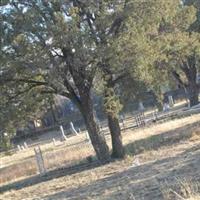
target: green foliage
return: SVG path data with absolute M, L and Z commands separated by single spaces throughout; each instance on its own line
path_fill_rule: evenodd
M 105 111 L 112 116 L 116 118 L 118 118 L 118 114 L 121 110 L 122 108 L 122 106 L 119 99 L 115 93 L 113 88 L 105 88 L 104 105 Z
M 8 6 L 5 13 L 1 8 L 1 25 L 4 31 L 0 31 L 1 41 L 0 57 L 1 87 L 3 97 L 0 103 L 1 114 L 0 119 L 2 124 L 11 123 L 16 125 L 15 121 L 24 120 L 28 116 L 38 116 L 36 111 L 45 106 L 53 94 L 59 94 L 69 98 L 77 103 L 80 96 L 89 94 L 92 86 L 96 88 L 99 93 L 105 93 L 105 107 L 108 112 L 118 113 L 121 109 L 119 97 L 114 93 L 119 85 L 121 92 L 121 96 L 131 94 L 132 98 L 142 98 L 140 91 L 152 89 L 156 92 L 158 99 L 162 100 L 162 87 L 170 84 L 172 77 L 171 73 L 175 70 L 183 80 L 187 80 L 187 75 L 182 69 L 182 64 L 187 62 L 189 57 L 194 56 L 198 61 L 200 54 L 199 33 L 194 32 L 191 26 L 198 21 L 199 2 L 194 0 L 186 0 L 187 6 L 181 4 L 180 0 L 153 0 L 127 1 L 115 0 L 98 1 L 91 0 L 87 1 L 17 1 L 7 2 Z
M 172 73 L 174 70 L 179 73 L 183 77 L 183 81 L 187 79 L 187 75 L 182 69 L 182 63 L 187 62 L 189 57 L 194 55 L 198 61 L 199 55 L 199 34 L 194 32 L 189 32 L 191 25 L 196 19 L 196 9 L 192 6 L 183 6 L 179 0 L 175 1 L 155 0 L 149 0 L 148 2 L 144 1 L 134 1 L 129 5 L 132 11 L 126 20 L 125 25 L 126 29 L 125 30 L 114 44 L 113 51 L 115 53 L 117 62 L 113 61 L 119 66 L 125 66 L 129 69 L 129 73 L 134 77 L 139 77 L 141 81 L 148 85 L 149 88 L 154 90 L 158 98 L 162 103 L 162 88 L 165 84 L 169 85 L 172 78 Z

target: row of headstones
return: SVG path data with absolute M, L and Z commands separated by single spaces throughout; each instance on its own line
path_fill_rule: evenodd
M 145 121 L 144 117 L 145 119 L 143 112 L 141 113 L 143 114 L 140 114 L 135 117 L 136 121 L 136 125 L 139 126 L 145 126 Z M 76 130 L 73 123 L 71 121 L 70 124 L 70 129 L 73 134 L 78 135 L 80 134 L 76 131 Z M 68 140 L 67 136 L 66 136 L 62 125 L 61 124 L 60 129 L 62 136 L 62 138 L 66 141 Z M 121 115 L 120 116 L 120 121 L 124 129 L 125 127 L 125 126 L 124 119 L 125 121 L 125 116 Z M 172 107 L 174 104 L 173 97 L 171 96 L 168 97 L 170 107 Z M 145 109 L 144 106 L 142 102 L 140 102 L 139 105 L 139 110 L 143 110 Z M 89 143 L 90 142 L 90 138 L 87 131 L 86 132 L 86 139 Z M 164 109 L 164 111 L 168 109 L 169 107 L 168 105 L 164 105 L 163 111 Z M 54 137 L 53 139 L 53 143 L 56 147 L 56 141 Z M 153 113 L 154 117 L 154 119 L 157 119 L 157 114 Z M 101 129 L 101 126 L 100 127 Z M 80 133 L 80 130 L 79 131 Z
M 73 123 L 71 121 L 70 125 L 70 129 L 72 133 L 78 136 L 80 132 L 80 128 L 78 133 L 74 127 Z M 65 132 L 62 125 L 60 127 L 60 131 L 62 135 L 62 137 L 66 142 L 68 139 L 68 138 L 65 134 Z M 86 133 L 86 141 L 90 142 L 90 138 L 88 132 L 86 131 L 85 135 Z M 53 142 L 54 146 L 57 146 L 56 141 L 55 137 L 54 139 L 53 137 Z
M 18 151 L 22 151 L 29 148 L 28 147 L 28 146 L 26 142 L 25 141 L 23 145 L 17 145 L 17 147 Z

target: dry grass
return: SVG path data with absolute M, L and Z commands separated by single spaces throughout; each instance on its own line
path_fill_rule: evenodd
M 80 145 L 78 149 L 77 146 L 67 147 L 57 150 L 58 149 L 51 150 L 53 151 L 44 152 L 43 155 L 45 167 L 48 170 L 52 170 L 54 169 L 68 166 L 69 167 L 81 162 L 86 162 L 86 158 L 89 156 L 94 156 L 95 154 L 93 149 L 90 144 L 86 143 Z M 37 164 L 34 156 L 25 160 L 0 169 L 0 184 L 6 183 L 6 182 L 19 180 L 25 177 L 31 176 L 35 174 L 37 174 L 38 169 L 37 168 Z
M 79 172 L 44 182 L 40 181 L 37 184 L 17 190 L 11 190 L 3 193 L 1 199 L 42 199 L 102 199 L 113 200 L 118 199 L 122 200 L 131 199 L 163 199 L 160 186 L 170 178 L 169 184 L 167 187 L 176 193 L 181 195 L 182 198 L 198 198 L 198 193 L 190 190 L 190 196 L 184 196 L 181 188 L 173 188 L 177 181 L 177 176 L 181 180 L 191 178 L 191 184 L 194 178 L 198 178 L 200 173 L 200 152 L 199 148 L 200 144 L 200 129 L 198 123 L 200 119 L 200 114 L 193 116 L 175 120 L 161 124 L 156 124 L 150 127 L 133 131 L 129 130 L 123 134 L 123 139 L 127 149 L 130 153 L 125 160 L 116 162 L 103 166 L 89 170 Z M 51 169 L 78 161 L 82 158 L 84 158 L 89 154 L 94 155 L 91 145 L 86 145 L 82 148 L 73 146 L 69 147 L 65 145 L 52 148 L 49 144 L 41 149 L 44 153 L 45 163 Z M 18 174 L 24 178 L 23 172 L 27 171 L 29 177 L 32 173 L 28 170 L 36 172 L 35 165 L 32 163 L 21 170 L 21 161 L 26 159 L 20 159 L 20 154 L 22 155 L 26 152 L 19 152 L 17 156 L 6 157 L 9 159 L 15 158 L 14 165 L 7 165 L 11 167 L 9 173 L 4 171 L 2 175 L 9 174 L 12 178 Z M 136 158 L 140 161 L 140 166 L 136 167 L 131 167 Z M 26 158 L 30 158 L 31 153 L 28 151 Z M 70 138 L 72 144 L 76 138 Z M 83 136 L 79 136 L 80 140 L 84 139 Z M 46 147 L 47 151 L 43 151 Z
M 34 156 L 34 147 L 30 147 L 30 148 L 23 151 L 18 151 L 15 153 L 11 155 L 1 155 L 0 159 L 1 163 L 0 168 L 5 167 L 10 165 L 15 164 L 24 160 L 30 158 Z M 80 134 L 79 136 L 71 137 L 70 136 L 66 142 L 61 142 L 57 140 L 56 142 L 57 146 L 55 147 L 53 143 L 53 142 L 48 143 L 40 145 L 42 152 L 49 152 L 53 150 L 56 151 L 60 151 L 58 150 L 64 149 L 68 146 L 72 146 L 85 140 L 85 132 L 82 133 L 84 134 Z
M 200 114 L 193 116 L 162 123 L 163 124 L 155 124 L 152 126 L 132 131 L 132 130 L 125 131 L 123 134 L 123 140 L 127 150 L 128 154 L 136 154 L 141 153 L 146 151 L 146 157 L 151 156 L 152 150 L 157 146 L 159 147 L 165 143 L 169 143 L 168 138 L 174 140 L 176 139 L 173 130 L 188 126 L 197 122 L 200 120 Z M 87 156 L 94 156 L 94 151 L 92 147 L 89 143 L 82 143 L 86 139 L 84 134 L 80 134 L 79 136 L 75 136 L 70 138 L 63 144 L 59 145 L 59 141 L 57 142 L 59 146 L 54 146 L 53 143 L 47 144 L 42 145 L 41 147 L 47 170 L 51 170 L 62 167 L 67 166 L 71 166 L 77 163 L 81 162 L 85 162 Z M 6 156 L 1 158 L 0 178 L 0 184 L 21 179 L 25 177 L 31 176 L 37 173 L 37 166 L 35 161 L 33 148 L 29 148 L 28 150 L 19 152 L 10 156 Z M 190 138 L 191 141 L 196 139 L 199 135 L 199 131 L 195 131 Z M 161 134 L 169 131 L 169 136 L 166 138 Z M 107 137 L 108 142 L 111 147 L 110 137 Z M 178 133 L 178 137 L 180 136 L 179 132 L 183 131 L 180 129 Z M 77 143 L 81 143 L 79 145 L 73 145 Z M 174 137 L 170 137 L 171 134 Z
M 199 200 L 200 198 L 199 189 L 200 191 L 200 182 L 193 182 L 189 180 L 185 179 L 183 180 L 177 180 L 177 182 L 174 187 L 176 186 L 177 189 L 168 188 L 164 190 L 163 191 L 164 198 L 167 200 L 172 199 L 189 200 Z M 179 191 L 176 191 L 177 190 Z
M 19 190 L 11 190 L 3 193 L 1 199 L 17 200 L 28 199 L 58 200 L 62 199 L 71 200 L 87 200 L 95 200 L 93 199 L 102 200 L 122 200 L 135 199 L 142 200 L 140 199 L 149 200 L 164 200 L 181 199 L 176 196 L 174 198 L 163 196 L 163 190 L 160 186 L 167 182 L 167 187 L 163 188 L 166 190 L 171 189 L 182 197 L 186 199 L 186 197 L 192 200 L 198 194 L 195 187 L 187 187 L 192 185 L 193 179 L 200 175 L 200 171 L 199 166 L 200 162 L 199 157 L 200 151 L 197 147 L 200 145 L 200 141 L 190 142 L 192 141 L 187 141 L 187 143 L 183 143 L 176 145 L 159 149 L 159 151 L 152 150 L 151 152 L 144 152 L 136 156 L 140 162 L 140 166 L 136 167 L 131 167 L 136 157 L 132 156 L 128 156 L 125 160 L 116 162 L 103 166 L 80 172 L 43 182 L 27 187 L 25 187 Z M 174 185 L 184 185 L 184 187 L 180 187 L 174 189 Z M 183 196 L 185 195 L 184 190 L 191 195 Z M 185 180 L 181 182 L 180 180 Z

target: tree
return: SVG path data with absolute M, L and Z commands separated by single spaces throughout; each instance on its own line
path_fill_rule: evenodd
M 116 81 L 123 75 L 117 72 L 117 74 L 114 70 L 108 70 L 113 67 L 109 63 L 111 59 L 107 53 L 110 48 L 111 42 L 114 36 L 116 36 L 122 24 L 123 19 L 126 12 L 122 12 L 126 6 L 127 0 L 122 1 L 120 0 L 115 1 L 111 0 L 107 1 L 93 1 L 95 0 L 88 1 L 84 1 L 74 0 L 76 1 L 71 1 L 76 8 L 77 6 L 79 17 L 86 21 L 88 26 L 89 33 L 95 44 L 95 49 L 97 53 L 98 57 L 97 67 L 103 74 L 104 83 L 104 87 L 105 91 L 104 90 L 105 99 L 108 99 L 108 95 L 113 100 L 111 101 L 106 102 L 106 106 L 108 105 L 107 103 L 109 102 L 113 105 L 114 101 L 112 101 L 117 97 L 114 92 L 116 90 L 114 89 Z M 117 108 L 117 109 L 107 112 L 108 118 L 108 123 L 111 134 L 112 142 L 112 156 L 115 158 L 123 158 L 125 154 L 122 142 L 121 136 L 121 132 L 118 119 L 118 112 L 116 116 L 116 113 L 121 109 Z M 118 105 L 118 102 L 114 102 Z
M 191 25 L 196 19 L 196 11 L 193 6 L 187 7 L 189 6 L 185 6 L 181 8 L 177 7 L 177 11 L 175 15 L 170 22 L 165 21 L 160 24 L 159 31 L 159 35 L 155 41 L 158 45 L 158 50 L 163 54 L 161 59 L 158 62 L 158 66 L 165 68 L 169 71 L 172 75 L 187 92 L 191 107 L 198 104 L 199 89 L 199 85 L 197 79 L 197 74 L 199 67 L 199 47 L 200 37 L 199 33 L 196 33 L 190 29 Z
M 120 40 L 118 47 L 120 54 L 120 62 L 126 61 L 126 63 L 133 66 L 133 73 L 138 75 L 151 85 L 157 91 L 158 97 L 160 92 L 160 81 L 169 79 L 169 76 L 175 78 L 185 89 L 187 91 L 191 106 L 198 103 L 199 86 L 196 79 L 199 66 L 199 34 L 190 29 L 191 25 L 196 19 L 196 10 L 191 6 L 183 6 L 179 0 L 175 1 L 159 1 L 151 0 L 147 2 L 143 1 L 134 2 L 135 11 L 129 18 L 126 23 L 127 31 Z
M 190 6 L 194 6 L 197 10 L 196 17 L 196 21 L 195 19 L 194 23 L 191 24 L 190 28 L 191 30 L 196 32 L 200 32 L 200 2 L 197 0 L 185 0 L 183 1 L 184 5 Z
M 8 83 L 13 82 L 17 88 L 23 88 L 24 94 L 27 94 L 27 90 L 31 93 L 30 87 L 37 91 L 37 95 L 46 94 L 59 94 L 68 98 L 77 106 L 82 114 L 94 148 L 99 160 L 104 161 L 109 160 L 109 150 L 104 137 L 100 132 L 94 118 L 92 98 L 90 94 L 96 69 L 96 55 L 93 50 L 94 44 L 91 39 L 84 19 L 77 15 L 78 9 L 68 2 L 44 1 L 36 1 L 32 2 L 28 1 L 11 1 L 8 7 L 4 7 L 2 13 L 4 20 L 4 46 L 2 50 L 5 59 L 5 63 L 1 65 L 1 78 L 4 83 Z

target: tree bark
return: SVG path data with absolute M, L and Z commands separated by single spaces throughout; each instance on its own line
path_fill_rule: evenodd
M 189 85 L 188 89 L 188 93 L 189 97 L 188 97 L 190 102 L 190 106 L 194 106 L 198 104 L 199 102 L 199 98 L 198 100 L 199 95 L 199 91 L 198 84 L 194 83 L 195 82 L 190 82 Z
M 125 157 L 125 151 L 123 146 L 121 132 L 118 118 L 113 116 L 112 115 L 108 113 L 108 125 L 110 130 L 112 142 L 112 155 L 110 155 L 114 158 L 121 158 L 121 159 Z
M 198 99 L 199 93 L 199 83 L 198 85 L 196 78 L 197 80 L 197 74 L 196 57 L 194 56 L 190 56 L 189 58 L 188 56 L 187 62 L 185 62 L 182 68 L 186 76 L 188 81 L 187 88 L 188 97 L 190 102 L 190 106 L 193 106 L 198 104 L 199 103 Z
M 104 163 L 108 162 L 110 159 L 109 148 L 106 142 L 104 134 L 101 133 L 99 128 L 95 120 L 95 116 L 94 116 L 92 100 L 91 101 L 90 97 L 83 97 L 81 103 L 82 101 L 81 112 L 82 114 L 88 131 L 89 137 L 90 135 L 91 142 L 96 153 L 98 160 Z

